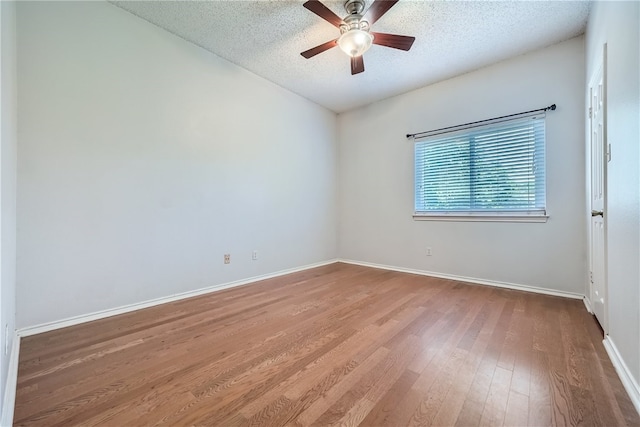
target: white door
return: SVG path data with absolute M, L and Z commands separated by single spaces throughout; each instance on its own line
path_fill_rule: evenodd
M 606 156 L 605 119 L 605 91 L 603 69 L 601 65 L 592 78 L 589 85 L 590 101 L 589 109 L 590 125 L 590 169 L 591 181 L 590 190 L 591 198 L 590 203 L 591 207 L 590 238 L 590 275 L 591 283 L 590 296 L 593 312 L 606 333 L 607 329 L 606 320 L 607 295 L 606 280 L 606 227 L 605 216 L 606 166 L 607 160 Z

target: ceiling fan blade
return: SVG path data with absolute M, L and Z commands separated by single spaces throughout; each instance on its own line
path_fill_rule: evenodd
M 336 46 L 337 46 L 337 39 L 336 39 L 324 43 L 308 50 L 301 53 L 301 55 L 307 59 L 308 59 L 314 56 L 332 48 Z
M 328 22 L 337 27 L 339 27 L 343 20 L 339 17 L 318 0 L 308 0 L 302 5 L 306 8 Z
M 383 33 L 372 32 L 370 33 L 374 36 L 373 43 L 374 44 L 402 50 L 407 51 L 411 48 L 415 40 L 415 37 L 399 35 Z
M 359 56 L 357 57 L 351 57 L 351 74 L 353 75 L 364 72 L 364 67 L 363 56 Z
M 375 0 L 373 4 L 369 8 L 364 16 L 364 20 L 368 21 L 370 25 L 376 22 L 381 17 L 392 7 L 400 0 Z

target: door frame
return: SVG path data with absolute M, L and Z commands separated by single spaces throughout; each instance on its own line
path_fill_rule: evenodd
M 588 102 L 587 106 L 586 145 L 587 212 L 588 222 L 588 288 L 586 293 L 587 307 L 591 313 L 594 313 L 591 305 L 593 301 L 592 262 L 592 246 L 591 205 L 591 177 L 592 173 L 591 160 L 592 116 L 591 112 L 592 92 L 598 76 L 602 73 L 603 89 L 603 167 L 603 209 L 605 213 L 603 217 L 604 238 L 603 243 L 604 309 L 604 318 L 601 325 L 605 336 L 608 335 L 609 311 L 608 276 L 608 237 L 607 178 L 608 162 L 612 159 L 607 134 L 607 117 L 608 113 L 607 102 L 607 44 L 603 43 L 602 54 L 598 58 L 595 68 L 588 80 L 586 89 Z

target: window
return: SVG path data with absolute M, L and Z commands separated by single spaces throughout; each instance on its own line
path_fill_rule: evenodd
M 445 217 L 463 219 L 471 217 L 522 220 L 546 220 L 545 173 L 545 114 L 538 114 L 514 119 L 496 121 L 443 133 L 437 131 L 416 140 L 415 147 L 415 217 L 427 219 L 435 217 L 441 218 Z

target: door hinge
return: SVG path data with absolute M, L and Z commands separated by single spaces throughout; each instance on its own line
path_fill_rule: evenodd
M 607 162 L 610 162 L 611 160 L 611 155 L 612 157 L 611 150 L 611 144 L 609 144 L 608 143 L 606 152 Z
M 588 115 L 591 120 L 592 117 L 592 107 L 589 107 L 588 111 Z

